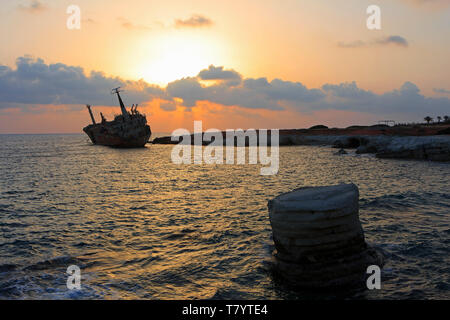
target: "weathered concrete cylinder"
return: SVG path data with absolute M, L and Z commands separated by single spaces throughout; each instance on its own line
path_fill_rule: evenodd
M 284 278 L 294 285 L 305 287 L 325 287 L 354 285 L 365 282 L 367 266 L 376 265 L 382 267 L 383 259 L 382 254 L 366 245 L 359 217 L 359 192 L 357 186 L 353 184 L 342 184 L 334 186 L 314 187 L 306 187 L 298 189 L 280 195 L 268 202 L 270 220 L 273 231 L 273 239 L 276 247 L 275 258 L 277 272 Z

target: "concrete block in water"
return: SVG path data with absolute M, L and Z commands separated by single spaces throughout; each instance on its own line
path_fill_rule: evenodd
M 342 184 L 334 186 L 314 187 L 306 187 L 298 189 L 279 195 L 268 203 L 270 219 L 276 251 L 275 255 L 276 269 L 279 274 L 293 284 L 298 286 L 311 287 L 345 286 L 363 283 L 367 275 L 366 270 L 369 265 L 378 265 L 381 269 L 383 262 L 383 256 L 365 243 L 364 234 L 359 218 L 359 192 L 357 186 L 353 184 Z

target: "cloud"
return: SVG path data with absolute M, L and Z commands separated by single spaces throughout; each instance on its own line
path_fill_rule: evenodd
M 318 100 L 325 95 L 320 90 L 314 89 L 309 90 L 299 82 L 292 82 L 275 79 L 270 82 L 265 78 L 252 79 L 252 78 L 245 79 L 240 85 L 236 85 L 236 83 L 224 82 L 208 86 L 204 86 L 200 83 L 198 78 L 185 78 L 168 84 L 166 91 L 169 97 L 183 99 L 183 106 L 192 107 L 198 103 L 196 102 L 205 100 L 226 106 L 240 106 L 253 109 L 283 110 L 282 102 L 309 102 Z
M 359 88 L 355 82 L 336 84 L 327 84 L 317 89 L 310 89 L 299 82 L 284 81 L 279 79 L 269 81 L 265 78 L 245 78 L 240 86 L 230 86 L 225 83 L 221 83 L 210 86 L 202 86 L 196 78 L 186 78 L 170 83 L 166 90 L 167 97 L 183 99 L 183 105 L 187 107 L 196 106 L 198 101 L 207 101 L 226 106 L 238 106 L 246 108 L 258 109 L 281 110 L 291 108 L 303 112 L 311 112 L 321 110 L 337 110 L 363 112 L 374 114 L 393 114 L 397 113 L 420 114 L 425 111 L 430 112 L 441 113 L 450 108 L 450 100 L 446 98 L 432 98 L 426 97 L 420 93 L 420 89 L 414 84 L 406 81 L 400 88 L 381 94 Z
M 159 106 L 162 109 L 166 111 L 172 111 L 176 110 L 176 103 L 173 101 L 166 102 L 168 101 L 164 102 L 161 102 Z
M 207 69 L 201 70 L 197 76 L 200 80 L 207 80 L 224 81 L 227 85 L 232 86 L 236 86 L 240 84 L 242 80 L 242 76 L 234 70 L 224 70 L 223 66 L 216 67 L 211 64 Z
M 355 48 L 364 47 L 368 45 L 363 41 L 361 40 L 355 40 L 357 41 L 347 42 L 338 42 L 338 47 L 345 48 Z
M 358 40 L 350 42 L 338 42 L 337 46 L 343 48 L 358 48 L 372 46 L 377 45 L 381 45 L 381 46 L 393 44 L 399 46 L 406 47 L 410 46 L 407 40 L 403 37 L 396 35 L 390 35 L 392 36 L 388 36 L 374 40 L 370 42 L 365 42 L 361 40 Z
M 394 44 L 400 46 L 406 47 L 409 45 L 407 40 L 401 36 L 393 35 L 394 36 L 390 36 L 379 39 L 376 42 L 377 44 L 384 45 Z
M 449 90 L 442 88 L 435 88 L 432 90 L 436 93 L 443 94 L 450 94 L 450 90 Z
M 34 0 L 28 5 L 18 5 L 18 9 L 22 11 L 25 11 L 31 13 L 35 13 L 43 11 L 48 8 L 47 7 L 39 1 L 38 0 Z
M 95 105 L 117 105 L 108 93 L 113 87 L 121 86 L 126 89 L 126 100 L 132 103 L 141 103 L 155 100 L 161 109 L 168 111 L 176 110 L 181 105 L 187 111 L 194 107 L 199 107 L 204 101 L 225 107 L 235 106 L 252 110 L 258 109 L 275 110 L 294 110 L 305 114 L 328 110 L 337 110 L 349 112 L 362 112 L 375 115 L 405 114 L 416 115 L 422 118 L 423 114 L 443 114 L 450 110 L 450 99 L 446 97 L 425 97 L 414 83 L 406 82 L 399 88 L 380 94 L 360 88 L 355 82 L 332 84 L 325 84 L 319 88 L 309 88 L 300 82 L 287 81 L 280 79 L 269 80 L 265 77 L 257 78 L 244 78 L 237 71 L 213 65 L 199 72 L 198 76 L 185 78 L 170 82 L 165 89 L 142 80 L 136 81 L 107 76 L 103 73 L 93 71 L 87 76 L 81 68 L 58 63 L 54 64 L 45 64 L 43 60 L 25 56 L 17 59 L 15 69 L 0 64 L 0 109 L 12 108 L 22 105 L 30 108 L 34 105 L 68 105 L 72 108 L 89 103 Z M 208 86 L 201 82 L 206 79 L 218 80 Z M 449 93 L 444 89 L 435 89 L 436 92 Z
M 223 66 L 216 67 L 213 65 L 209 65 L 208 69 L 202 70 L 199 72 L 198 77 L 203 80 L 234 80 L 241 79 L 241 75 L 237 72 L 233 70 L 224 70 Z
M 192 107 L 195 106 L 198 100 L 207 100 L 206 91 L 198 81 L 196 78 L 184 78 L 180 80 L 174 81 L 168 84 L 166 91 L 170 97 L 175 98 L 179 98 L 183 99 L 184 105 L 188 107 Z
M 163 90 L 157 86 L 150 85 L 142 80 L 138 81 L 125 80 L 118 77 L 109 77 L 100 72 L 93 71 L 87 77 L 81 67 L 70 66 L 60 63 L 46 65 L 43 60 L 26 56 L 16 59 L 16 69 L 12 69 L 6 66 L 0 65 L 0 108 L 5 108 L 8 103 L 33 104 L 77 104 L 114 105 L 109 94 L 111 88 L 121 86 L 127 90 L 128 99 L 134 103 L 140 103 L 164 94 Z
M 212 25 L 213 21 L 210 19 L 202 15 L 196 14 L 195 14 L 190 17 L 186 19 L 176 19 L 175 21 L 175 25 L 177 28 L 192 27 L 207 27 Z
M 151 28 L 147 26 L 138 24 L 135 24 L 131 22 L 125 18 L 121 17 L 117 18 L 117 19 L 121 24 L 122 27 L 128 30 L 148 31 L 152 29 Z
M 402 114 L 411 113 L 421 114 L 427 112 L 441 113 L 450 108 L 450 100 L 447 98 L 434 98 L 426 97 L 420 93 L 420 89 L 414 84 L 410 82 L 405 82 L 400 88 L 381 94 L 376 94 L 372 92 L 358 88 L 355 82 L 336 85 L 326 84 L 322 88 L 327 94 L 327 99 L 330 105 L 334 105 L 334 109 L 358 111 L 369 113 L 376 113 L 391 114 L 398 113 Z M 318 110 L 322 106 L 317 106 Z

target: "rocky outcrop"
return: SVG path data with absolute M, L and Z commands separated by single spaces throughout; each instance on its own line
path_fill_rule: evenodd
M 360 144 L 358 148 L 357 146 L 356 153 L 359 154 L 372 153 L 376 153 L 380 150 L 382 149 L 392 141 L 393 137 L 389 136 L 362 136 L 364 137 L 360 137 Z
M 289 139 L 291 145 L 330 145 L 336 148 L 356 148 L 356 154 L 372 153 L 378 157 L 383 158 L 412 159 L 420 160 L 443 161 L 450 161 L 450 135 L 420 136 L 389 136 L 381 135 L 379 136 L 298 136 L 284 137 L 284 139 Z
M 313 145 L 318 146 L 330 146 L 341 149 L 345 148 L 356 149 L 356 154 L 372 153 L 381 158 L 415 159 L 420 160 L 445 161 L 450 161 L 450 135 L 416 136 L 367 135 L 310 135 L 294 133 L 280 133 L 279 138 L 279 146 L 305 145 L 309 146 Z M 157 144 L 178 144 L 178 141 L 171 141 L 171 137 L 161 137 L 154 139 L 152 143 Z M 205 146 L 210 143 L 202 141 Z M 193 135 L 190 142 L 194 143 Z M 244 144 L 248 145 L 248 138 Z M 226 138 L 222 142 L 226 144 Z
M 345 136 L 339 138 L 334 141 L 332 147 L 337 148 L 356 148 L 360 146 L 361 144 L 361 137 L 357 136 Z
M 176 141 L 172 141 L 172 137 L 170 136 L 166 136 L 162 137 L 158 137 L 153 139 L 152 144 L 177 144 L 180 142 Z
M 351 286 L 364 283 L 368 265 L 374 265 L 383 266 L 383 257 L 378 251 L 367 246 L 359 219 L 358 188 L 353 184 L 321 187 L 306 187 L 282 194 L 268 202 L 270 221 L 273 231 L 273 238 L 276 248 L 275 257 L 277 273 L 294 285 L 304 287 L 317 287 Z
M 450 136 L 429 136 L 427 137 L 398 137 L 393 139 L 387 144 L 379 148 L 376 152 L 376 156 L 380 158 L 414 159 L 422 160 L 441 161 L 450 161 Z

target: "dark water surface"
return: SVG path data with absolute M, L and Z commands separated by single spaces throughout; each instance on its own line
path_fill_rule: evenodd
M 193 299 L 218 298 L 229 299 L 329 299 L 334 297 L 347 298 L 423 299 L 450 298 L 450 218 L 450 164 L 414 161 L 386 160 L 354 155 L 336 156 L 333 149 L 326 147 L 280 147 L 280 172 L 274 176 L 259 176 L 259 165 L 174 165 L 169 158 L 173 146 L 151 145 L 143 149 L 123 150 L 91 145 L 83 135 L 0 135 L 0 299 L 102 298 Z M 315 293 L 294 291 L 272 276 L 271 254 L 273 246 L 266 202 L 280 193 L 305 185 L 325 185 L 353 181 L 360 189 L 360 215 L 367 241 L 385 251 L 388 261 L 383 271 L 381 290 L 338 293 Z M 82 289 L 70 291 L 66 288 L 67 266 L 77 264 L 82 271 Z

